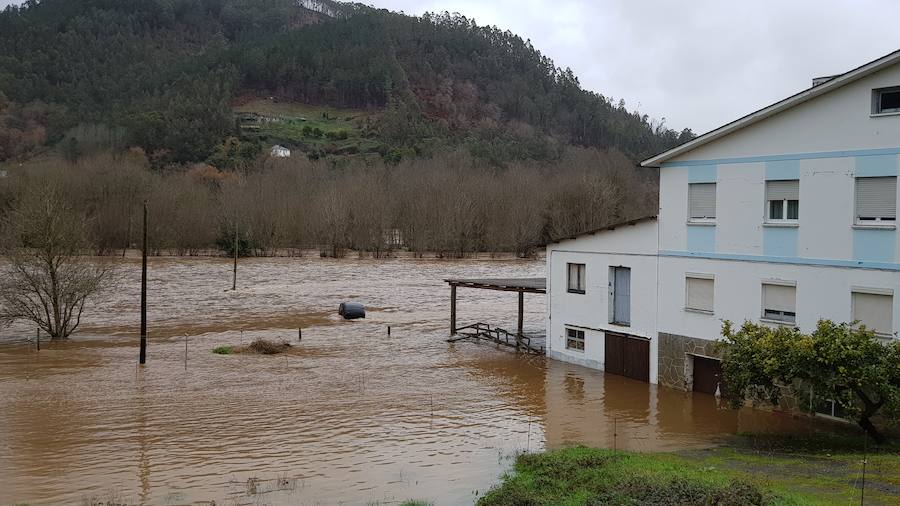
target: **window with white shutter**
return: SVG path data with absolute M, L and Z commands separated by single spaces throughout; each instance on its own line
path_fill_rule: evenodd
M 896 219 L 897 195 L 897 177 L 893 176 L 886 177 L 856 177 L 855 210 L 857 224 L 876 224 L 880 222 L 894 223 Z
M 716 217 L 716 183 L 689 183 L 689 219 L 692 221 L 713 221 Z
M 766 181 L 767 216 L 767 220 L 771 222 L 796 222 L 799 218 L 799 180 Z
M 868 329 L 882 335 L 890 335 L 893 331 L 893 323 L 892 319 L 893 307 L 893 295 L 886 293 L 876 293 L 860 290 L 854 290 L 852 293 L 852 316 L 854 321 L 857 321 Z
M 796 323 L 796 287 L 784 284 L 766 283 L 762 283 L 762 295 L 763 305 L 762 318 L 766 320 L 774 321 L 792 324 Z
M 686 278 L 685 310 L 698 311 L 712 313 L 714 305 L 714 281 L 711 276 L 688 274 Z

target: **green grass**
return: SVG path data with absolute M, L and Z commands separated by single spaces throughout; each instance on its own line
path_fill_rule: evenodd
M 737 505 L 766 504 L 776 498 L 756 485 L 738 480 L 732 474 L 705 467 L 673 454 L 640 454 L 582 447 L 577 447 L 538 454 L 523 454 L 516 459 L 514 473 L 504 476 L 502 484 L 479 499 L 478 506 L 547 505 L 569 506 L 595 504 L 704 504 Z M 796 502 L 788 502 L 784 504 L 803 504 Z
M 665 505 L 728 504 L 817 505 L 858 503 L 863 454 L 858 440 L 835 437 L 817 436 L 802 438 L 757 435 L 736 437 L 730 445 L 713 449 L 674 453 L 642 454 L 580 447 L 518 456 L 512 472 L 504 476 L 501 484 L 486 494 L 479 502 L 479 506 L 631 504 Z M 896 444 L 871 450 L 867 455 L 866 504 L 897 504 L 900 500 L 900 453 Z
M 212 350 L 214 354 L 227 355 L 231 354 L 235 351 L 233 346 L 220 346 L 218 347 L 217 347 Z

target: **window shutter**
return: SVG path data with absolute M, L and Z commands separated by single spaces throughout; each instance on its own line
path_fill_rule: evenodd
M 893 297 L 889 295 L 874 294 L 857 292 L 852 292 L 853 320 L 857 320 L 868 328 L 882 334 L 891 334 L 893 329 L 892 322 Z
M 779 201 L 786 200 L 799 200 L 799 180 L 786 180 L 782 181 L 766 181 L 767 193 L 767 200 L 775 200 Z
M 771 284 L 763 284 L 763 297 L 764 309 L 787 312 L 796 312 L 796 288 L 792 286 L 788 286 Z
M 687 289 L 686 287 L 687 294 L 686 307 L 690 309 L 695 309 L 705 311 L 713 311 L 714 303 L 714 281 L 711 279 L 707 279 L 687 277 L 686 279 Z
M 896 175 L 887 177 L 866 177 L 856 178 L 856 217 L 861 218 L 887 218 L 896 219 L 896 206 L 897 196 Z
M 578 268 L 578 290 L 586 290 L 586 266 L 582 264 Z
M 689 208 L 690 218 L 716 218 L 716 183 L 691 183 L 689 186 Z

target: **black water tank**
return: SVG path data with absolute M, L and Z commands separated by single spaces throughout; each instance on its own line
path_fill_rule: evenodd
M 346 302 L 340 304 L 338 313 L 345 319 L 350 319 L 365 318 L 365 310 L 363 305 L 359 303 L 353 302 Z

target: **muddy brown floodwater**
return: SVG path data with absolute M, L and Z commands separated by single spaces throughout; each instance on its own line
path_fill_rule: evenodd
M 183 504 L 211 500 L 219 504 L 388 504 L 419 497 L 440 504 L 470 504 L 494 484 L 519 453 L 580 443 L 645 451 L 706 447 L 739 430 L 806 431 L 810 422 L 762 411 L 720 409 L 712 396 L 674 391 L 541 358 L 528 359 L 487 344 L 447 343 L 449 292 L 442 278 L 543 276 L 544 262 L 503 260 L 331 260 L 304 258 L 242 260 L 237 291 L 231 293 L 230 262 L 218 259 L 152 259 L 150 267 L 148 364 L 138 370 L 139 263 L 123 260 L 128 276 L 119 293 L 89 311 L 76 338 L 61 344 L 43 342 L 40 353 L 28 342 L 35 330 L 20 326 L 0 330 L 0 503 L 89 503 L 93 500 L 133 504 Z M 459 289 L 459 324 L 482 320 L 515 329 L 516 294 Z M 237 345 L 257 337 L 292 340 L 297 350 L 283 356 L 215 355 L 210 350 L 219 345 Z M 526 331 L 542 333 L 544 296 L 526 295 Z M 359 300 L 369 308 L 367 319 L 345 322 L 335 315 L 339 302 Z M 303 327 L 302 342 L 297 342 L 297 327 Z

